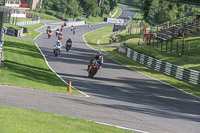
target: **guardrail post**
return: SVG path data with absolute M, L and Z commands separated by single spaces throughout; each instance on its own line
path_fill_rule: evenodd
M 190 54 L 190 43 L 188 46 L 188 51 L 187 49 L 188 53 L 188 57 Z
M 197 55 L 197 46 L 195 46 L 195 59 Z
M 177 41 L 176 53 L 178 54 L 178 46 L 179 46 Z
M 185 55 L 184 54 L 184 40 L 182 43 L 182 49 L 181 56 Z

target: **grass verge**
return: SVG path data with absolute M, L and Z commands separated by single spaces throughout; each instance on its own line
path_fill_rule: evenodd
M 190 84 L 176 79 L 165 75 L 147 67 L 136 62 L 128 58 L 124 55 L 123 54 L 119 54 L 116 47 L 107 48 L 93 47 L 96 49 L 103 51 L 107 51 L 109 57 L 127 66 L 143 73 L 157 79 L 169 84 L 170 84 L 179 88 L 186 91 L 198 96 L 200 96 L 200 87 L 195 85 Z M 87 43 L 92 46 L 98 46 L 93 43 L 98 41 L 98 37 L 100 36 L 101 39 L 104 35 L 108 34 L 107 32 L 103 34 L 104 33 L 101 33 L 101 37 L 100 35 L 97 37 L 95 38 L 93 38 L 94 36 L 99 34 L 100 33 L 98 32 L 103 32 L 102 29 L 100 29 L 93 32 L 91 32 L 85 35 L 84 37 Z M 127 33 L 127 36 L 123 36 L 121 40 L 129 38 L 134 37 L 133 35 L 128 35 Z M 135 35 L 135 37 L 132 41 L 138 42 L 136 37 L 138 37 L 138 35 Z M 106 27 L 103 28 L 105 28 L 104 30 L 106 31 Z M 108 27 L 107 27 L 108 30 L 110 28 Z M 142 48 L 139 49 L 142 50 Z
M 32 21 L 32 19 L 26 18 L 22 18 L 18 17 L 17 20 L 17 22 L 28 21 Z M 11 23 L 13 20 L 13 17 L 11 17 L 10 20 Z M 17 19 L 15 18 L 14 18 L 15 21 Z
M 41 33 L 34 30 L 44 25 L 44 23 L 38 23 L 40 24 L 28 25 L 26 25 L 22 26 L 28 28 L 28 32 L 30 33 L 24 33 L 24 37 L 27 38 L 33 39 L 38 35 Z
M 87 34 L 86 33 L 85 38 L 91 38 L 89 39 L 88 39 L 88 43 L 91 45 L 95 46 L 96 45 L 107 45 L 109 44 L 109 40 L 112 34 L 112 30 L 113 26 L 108 26 L 110 27 L 104 27 L 100 29 L 94 31 L 89 34 Z
M 67 85 L 60 80 L 49 68 L 46 64 L 42 56 L 37 48 L 34 43 L 26 41 L 5 37 L 4 52 L 4 63 L 3 61 L 4 66 L 0 71 L 0 77 L 4 77 L 0 79 L 0 84 L 5 85 L 17 86 L 22 87 L 32 88 L 42 90 L 53 91 L 63 93 L 68 93 L 67 90 Z M 77 91 L 73 90 L 71 94 L 79 94 Z
M 62 21 L 64 21 L 53 16 L 41 13 L 30 11 L 27 12 L 29 13 L 36 14 L 40 16 L 40 19 L 53 20 Z
M 121 8 L 118 7 L 117 6 L 115 11 L 118 9 L 117 13 L 111 18 L 117 18 L 122 12 Z M 111 13 L 114 14 L 116 12 Z
M 20 27 L 12 24 L 4 23 L 3 22 L 3 26 L 7 27 L 11 27 L 15 29 L 20 30 L 22 28 Z
M 102 125 L 91 121 L 87 121 L 82 119 L 78 119 L 72 118 L 66 116 L 62 116 L 44 112 L 38 111 L 27 110 L 23 109 L 15 108 L 10 107 L 0 106 L 0 132 L 5 133 L 3 132 L 10 133 L 16 132 L 23 133 L 27 132 L 32 133 L 37 133 L 35 132 L 42 133 L 93 133 L 128 133 L 128 131 L 120 129 L 115 127 Z

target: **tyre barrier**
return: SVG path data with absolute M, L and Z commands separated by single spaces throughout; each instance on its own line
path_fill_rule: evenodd
M 189 69 L 179 66 L 166 62 L 161 61 L 146 55 L 142 54 L 131 49 L 127 47 L 123 47 L 121 45 L 119 48 L 119 53 L 123 53 L 124 54 L 129 58 L 137 62 L 155 70 L 164 74 L 180 80 L 196 85 L 200 86 L 200 72 L 195 70 Z

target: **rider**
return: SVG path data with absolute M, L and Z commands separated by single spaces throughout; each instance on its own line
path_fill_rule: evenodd
M 50 38 L 53 32 L 54 31 L 50 30 L 48 32 L 48 37 Z
M 48 32 L 51 28 L 52 27 L 48 26 L 46 31 L 48 34 Z
M 55 49 L 58 48 L 59 49 L 59 53 L 60 53 L 62 45 L 61 44 L 60 40 L 59 39 L 54 47 L 53 51 L 54 51 L 55 54 Z
M 58 28 L 56 31 L 56 37 L 59 35 L 60 31 Z
M 62 25 L 60 31 L 62 32 L 64 29 L 64 27 Z
M 52 28 L 49 26 L 46 28 L 49 30 Z
M 75 26 L 71 25 L 71 31 L 73 31 L 74 27 Z
M 100 54 L 96 54 L 90 59 L 87 71 L 89 70 L 89 69 L 93 62 L 95 65 L 99 65 L 101 68 L 101 66 L 103 62 L 103 57 L 100 51 Z
M 73 29 L 73 34 L 75 34 L 77 30 L 77 28 L 75 26 Z
M 58 40 L 61 40 L 63 36 L 61 31 L 60 34 L 58 36 Z
M 68 44 L 72 45 L 72 41 L 70 37 L 66 42 L 66 44 Z
M 90 22 L 88 25 L 88 28 L 92 27 L 91 26 Z

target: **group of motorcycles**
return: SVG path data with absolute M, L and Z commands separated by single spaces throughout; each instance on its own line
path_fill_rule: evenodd
M 61 47 L 61 41 L 63 37 L 62 32 L 64 29 L 64 28 L 62 25 L 61 28 L 56 30 L 55 34 L 58 39 L 56 44 L 53 50 L 53 51 L 55 55 L 56 58 L 60 53 L 61 49 L 62 45 Z M 66 42 L 65 46 L 67 53 L 69 51 L 72 45 L 72 40 L 69 38 Z M 48 26 L 46 31 L 49 39 L 50 39 L 53 34 L 53 31 L 52 31 L 50 26 Z
M 91 58 L 89 61 L 88 70 L 87 68 L 88 73 L 88 77 L 93 78 L 94 76 L 98 71 L 101 67 L 103 63 L 103 56 L 100 52 L 100 54 L 98 54 Z M 56 58 L 60 53 L 61 49 L 62 46 L 61 45 L 62 36 L 63 38 L 62 32 L 64 29 L 62 26 L 61 29 L 57 29 L 55 33 L 58 38 L 58 40 L 55 47 L 54 47 L 53 51 L 55 55 Z M 72 44 L 72 40 L 69 38 L 66 42 L 65 46 L 67 53 L 71 48 Z M 49 40 L 53 34 L 53 32 L 50 27 L 51 26 L 48 26 L 46 31 L 48 35 Z M 74 35 L 76 31 L 75 27 L 71 26 L 71 31 L 72 31 Z

